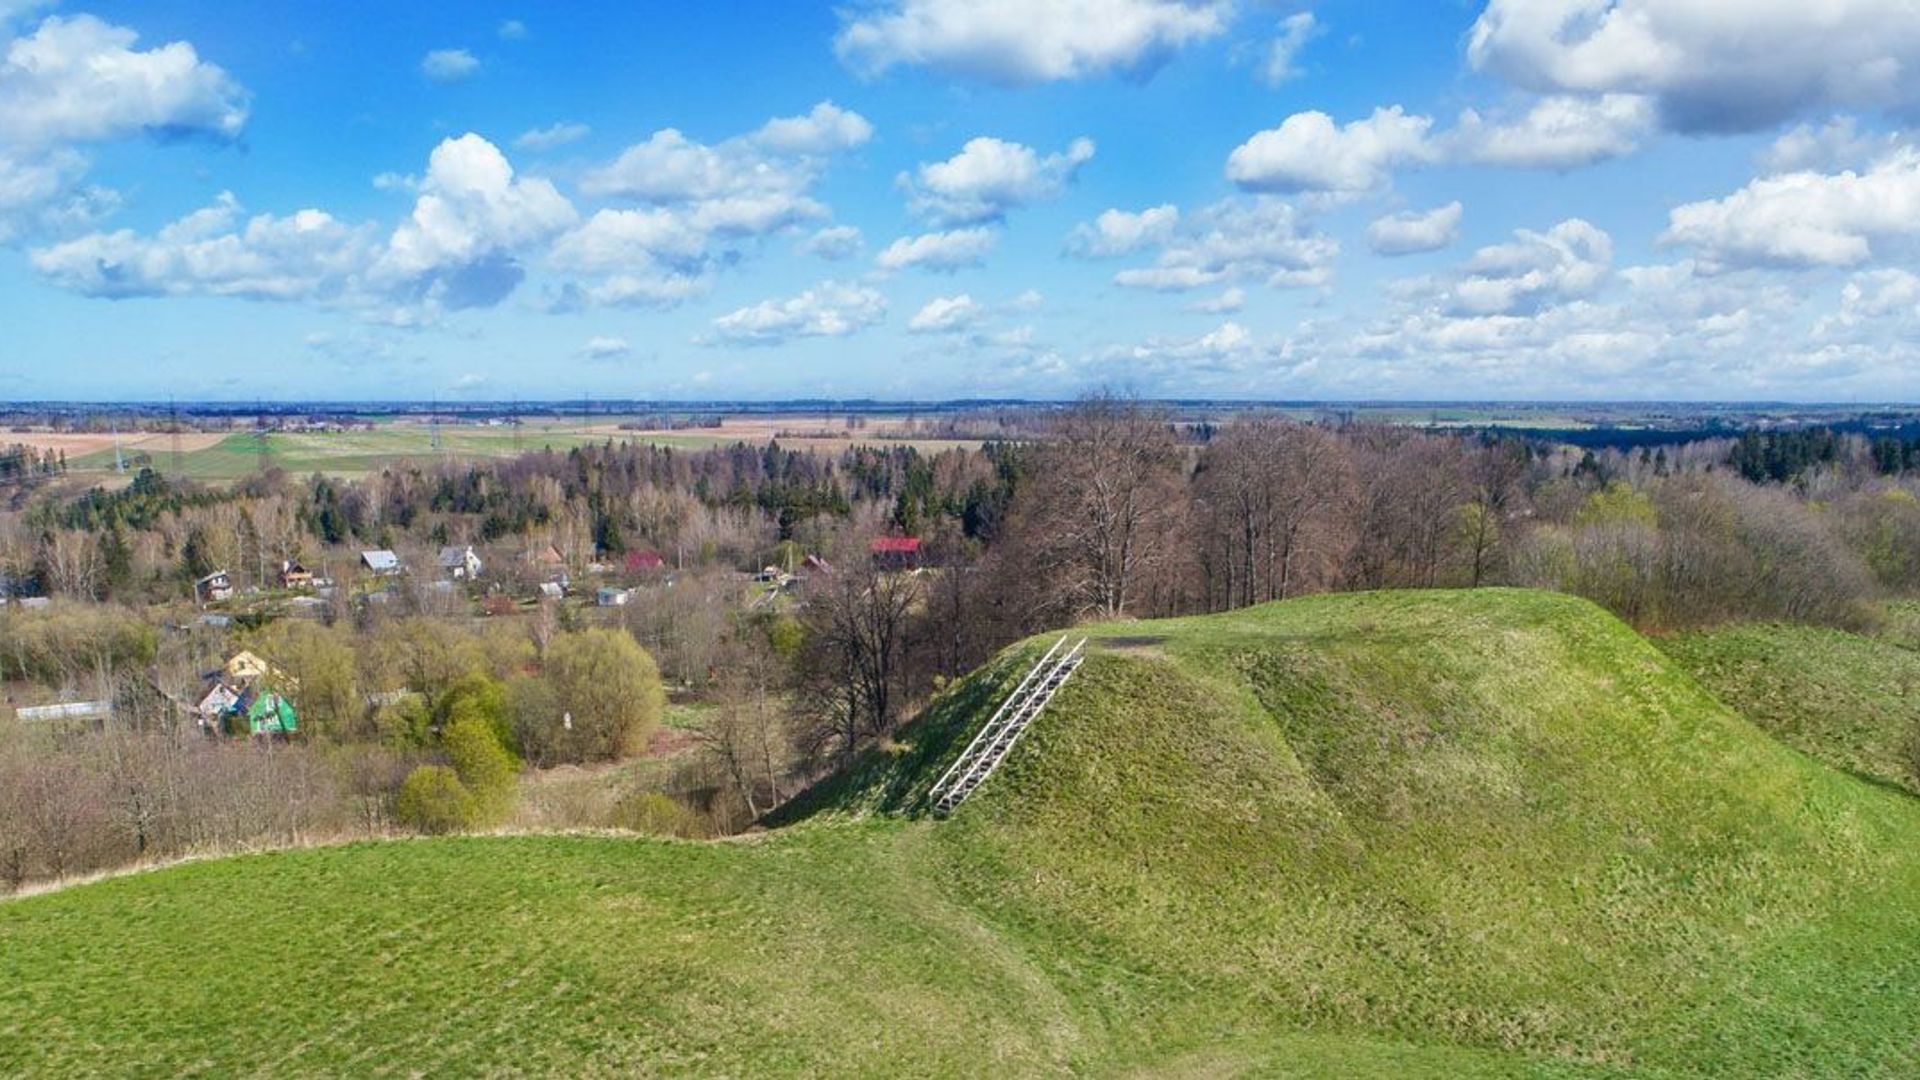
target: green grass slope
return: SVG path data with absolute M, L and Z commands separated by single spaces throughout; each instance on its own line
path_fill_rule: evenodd
M 1784 742 L 1835 767 L 1920 794 L 1920 776 L 1916 776 L 1915 740 L 1920 738 L 1920 653 L 1891 640 L 1824 628 L 1765 624 L 1738 625 L 1663 639 L 1660 647 L 1721 699 Z
M 935 702 L 890 753 L 874 753 L 791 807 L 779 829 L 750 842 L 702 844 L 554 837 L 402 842 L 209 862 L 0 905 L 0 1072 L 497 1072 L 926 1075 L 1908 1075 L 1920 1066 L 1920 854 L 1912 852 L 1920 801 L 1821 765 L 1736 716 L 1648 643 L 1587 603 L 1539 592 L 1488 591 L 1316 597 L 1217 617 L 1096 627 L 1094 653 L 993 779 L 948 821 L 925 815 L 925 791 L 1042 641 L 1021 645 Z

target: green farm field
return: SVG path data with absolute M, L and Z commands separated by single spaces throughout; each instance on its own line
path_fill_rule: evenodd
M 995 775 L 949 819 L 927 813 L 928 788 L 1050 636 L 1022 643 L 944 693 L 896 739 L 786 807 L 767 833 L 716 843 L 553 835 L 380 842 L 200 862 L 0 903 L 0 1074 L 474 1074 L 1378 1076 L 1910 1076 L 1920 1067 L 1920 800 L 1791 747 L 1714 695 L 1668 655 L 1589 603 L 1550 593 L 1484 590 L 1322 596 L 1203 618 L 1088 626 L 1092 655 Z
M 235 433 L 180 451 L 177 468 L 165 436 L 148 437 L 128 456 L 165 474 L 208 482 L 227 482 L 251 475 L 267 465 L 295 474 L 362 475 L 406 462 L 496 459 L 547 449 L 563 452 L 578 446 L 605 443 L 639 443 L 683 449 L 699 449 L 737 444 L 764 445 L 789 427 L 802 433 L 779 441 L 784 445 L 833 451 L 856 445 L 912 445 L 924 451 L 976 446 L 978 442 L 912 438 L 891 434 L 884 426 L 873 434 L 818 432 L 804 419 L 778 423 L 760 420 L 729 421 L 716 428 L 689 428 L 666 431 L 624 430 L 615 418 L 595 418 L 594 422 L 530 421 L 521 429 L 445 424 L 435 433 L 426 423 L 381 421 L 371 430 L 332 432 L 273 432 L 262 437 L 249 432 Z M 116 457 L 111 449 L 98 449 L 70 458 L 70 467 L 81 476 L 112 477 Z

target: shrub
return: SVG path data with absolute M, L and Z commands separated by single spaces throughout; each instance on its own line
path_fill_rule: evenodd
M 516 746 L 527 760 L 538 767 L 563 759 L 562 738 L 568 734 L 559 722 L 562 712 L 557 696 L 547 679 L 536 676 L 521 676 L 507 685 Z
M 403 825 L 429 834 L 442 834 L 470 828 L 476 820 L 475 799 L 454 770 L 445 766 L 427 765 L 414 769 L 403 783 L 395 801 L 395 817 Z
M 689 839 L 707 838 L 712 833 L 701 815 L 683 803 L 665 794 L 657 792 L 643 792 L 621 800 L 614 810 L 613 823 L 615 827 L 658 836 L 672 836 Z
M 456 715 L 444 731 L 442 741 L 458 779 L 472 798 L 472 824 L 480 826 L 497 825 L 506 818 L 516 797 L 517 765 L 496 739 L 488 723 L 476 715 Z
M 666 703 L 658 669 L 650 655 L 626 632 L 607 628 L 560 635 L 549 648 L 546 672 L 561 715 L 549 717 L 549 725 L 564 726 L 563 717 L 571 716 L 571 731 L 564 731 L 556 740 L 557 757 L 571 761 L 614 759 L 638 752 L 660 721 Z
M 500 746 L 512 753 L 516 744 L 506 685 L 482 673 L 474 672 L 459 679 L 442 696 L 437 707 L 437 719 L 442 727 L 452 723 L 457 716 L 472 716 L 484 721 L 493 733 Z
M 401 750 L 425 747 L 430 741 L 432 714 L 424 698 L 416 693 L 411 693 L 377 710 L 373 719 L 374 728 L 380 741 L 386 745 Z

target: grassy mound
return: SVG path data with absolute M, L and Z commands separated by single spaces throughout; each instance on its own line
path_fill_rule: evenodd
M 788 810 L 785 827 L 752 842 L 709 844 L 556 838 L 400 842 L 207 863 L 0 905 L 0 1072 L 610 1071 L 760 1073 L 1283 1075 L 1794 1074 L 1905 1074 L 1920 1066 L 1920 855 L 1911 851 L 1920 802 L 1820 765 L 1735 716 L 1644 640 L 1588 604 L 1544 593 L 1488 591 L 1320 597 L 1208 618 L 1095 627 L 1093 655 L 994 778 L 946 822 L 925 816 L 925 791 L 1042 641 L 1023 644 L 934 703 L 891 753 L 874 753 Z
M 1920 794 L 1920 760 L 1916 760 L 1916 740 L 1920 740 L 1920 653 L 1886 639 L 1822 628 L 1773 625 L 1741 625 L 1665 639 L 1660 647 L 1725 702 L 1786 743 L 1837 768 Z

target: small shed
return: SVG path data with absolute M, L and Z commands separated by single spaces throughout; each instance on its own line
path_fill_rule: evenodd
M 396 554 L 390 550 L 380 549 L 379 550 L 363 551 L 360 556 L 362 563 L 370 572 L 380 576 L 390 576 L 400 574 L 403 569 L 402 563 Z
M 104 720 L 111 717 L 112 706 L 110 701 L 76 701 L 49 705 L 21 707 L 15 710 L 16 719 L 24 722 L 68 720 Z

